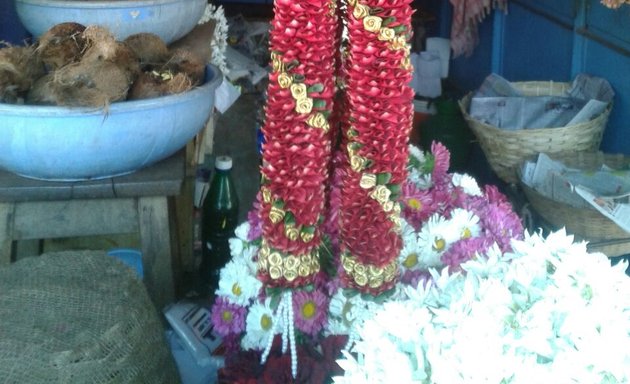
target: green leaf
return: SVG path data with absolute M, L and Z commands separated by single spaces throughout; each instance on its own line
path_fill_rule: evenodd
M 374 164 L 374 161 L 370 159 L 367 159 L 365 163 L 364 168 L 365 169 L 371 168 Z
M 359 291 L 354 289 L 348 288 L 344 288 L 343 291 L 343 293 L 346 298 L 352 298 L 358 295 L 359 293 Z
M 298 66 L 299 66 L 299 61 L 297 60 L 292 60 L 292 61 L 286 64 L 285 67 L 287 71 L 289 71 L 293 69 Z
M 391 173 L 378 173 L 376 176 L 378 185 L 384 185 L 388 184 L 391 179 L 392 176 Z
M 381 25 L 385 27 L 392 23 L 396 21 L 396 18 L 394 17 L 388 17 L 384 19 L 383 20 L 381 24 Z
M 295 217 L 291 212 L 287 211 L 284 216 L 284 221 L 285 225 L 295 225 L 296 222 Z
M 315 226 L 303 226 L 301 230 L 301 232 L 307 233 L 310 234 L 314 234 L 315 232 Z
M 273 206 L 280 209 L 283 209 L 285 205 L 284 201 L 283 201 L 279 199 L 273 202 Z
M 270 295 L 268 293 L 267 296 L 270 297 L 271 297 L 271 301 L 269 302 L 269 306 L 274 309 L 277 309 L 279 304 L 280 304 L 280 299 L 282 299 L 282 294 L 278 293 Z
M 331 114 L 331 111 L 329 110 L 324 110 L 319 112 L 323 114 L 326 119 L 330 119 L 329 118 Z
M 305 79 L 304 75 L 300 74 L 293 74 L 293 82 L 298 83 L 303 83 Z
M 398 34 L 400 34 L 406 31 L 406 26 L 404 25 L 400 25 L 393 27 L 394 31 Z
M 307 92 L 310 93 L 318 93 L 323 91 L 324 89 L 324 85 L 320 83 L 316 83 L 307 88 Z
M 389 184 L 385 186 L 389 189 L 392 194 L 400 194 L 401 188 L 400 184 Z
M 313 99 L 313 108 L 318 109 L 325 109 L 326 107 L 326 101 L 322 99 Z
M 371 7 L 369 10 L 369 14 L 371 15 L 375 15 L 384 11 L 385 10 L 381 7 Z

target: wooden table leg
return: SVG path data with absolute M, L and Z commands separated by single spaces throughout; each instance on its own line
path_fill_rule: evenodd
M 171 245 L 170 238 L 167 196 L 145 197 L 138 198 L 138 214 L 145 283 L 157 309 L 161 311 L 165 306 L 174 300 L 174 294 Z
M 13 240 L 14 216 L 14 211 L 15 205 L 12 203 L 0 203 L 0 265 L 8 265 L 11 261 L 12 244 Z

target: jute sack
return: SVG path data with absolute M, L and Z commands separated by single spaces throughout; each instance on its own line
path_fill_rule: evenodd
M 103 252 L 87 251 L 47 253 L 38 257 L 26 258 L 8 266 L 0 267 L 0 383 L 7 384 L 70 383 L 74 384 L 147 383 L 179 383 L 177 371 L 165 341 L 162 324 L 143 284 L 128 267 Z

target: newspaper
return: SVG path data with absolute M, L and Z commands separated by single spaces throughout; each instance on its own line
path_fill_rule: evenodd
M 616 170 L 603 166 L 599 169 L 594 171 L 574 169 L 566 166 L 560 162 L 552 159 L 545 154 L 540 154 L 535 162 L 527 162 L 523 165 L 521 178 L 524 183 L 546 197 L 558 202 L 564 203 L 579 208 L 593 207 L 617 224 L 621 228 L 630 233 L 630 170 Z
M 614 99 L 614 92 L 609 83 L 604 79 L 579 73 L 572 82 L 570 88 L 562 94 L 555 95 L 543 94 L 536 96 L 526 96 L 507 80 L 496 74 L 491 74 L 484 81 L 471 99 L 469 110 L 469 115 L 474 119 L 505 130 L 536 129 L 567 126 L 590 121 L 602 113 Z

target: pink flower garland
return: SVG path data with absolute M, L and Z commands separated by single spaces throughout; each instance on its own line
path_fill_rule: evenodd
M 413 91 L 408 85 L 411 79 L 408 39 L 412 12 L 409 0 L 350 0 L 348 4 L 346 20 L 348 28 L 349 50 L 345 65 L 346 97 L 349 119 L 343 133 L 343 143 L 346 159 L 342 165 L 341 218 L 341 263 L 343 267 L 342 276 L 347 286 L 366 292 L 377 294 L 390 288 L 395 284 L 397 273 L 396 260 L 402 245 L 400 234 L 400 207 L 398 200 L 401 185 L 406 178 L 407 144 L 412 122 L 412 107 Z

